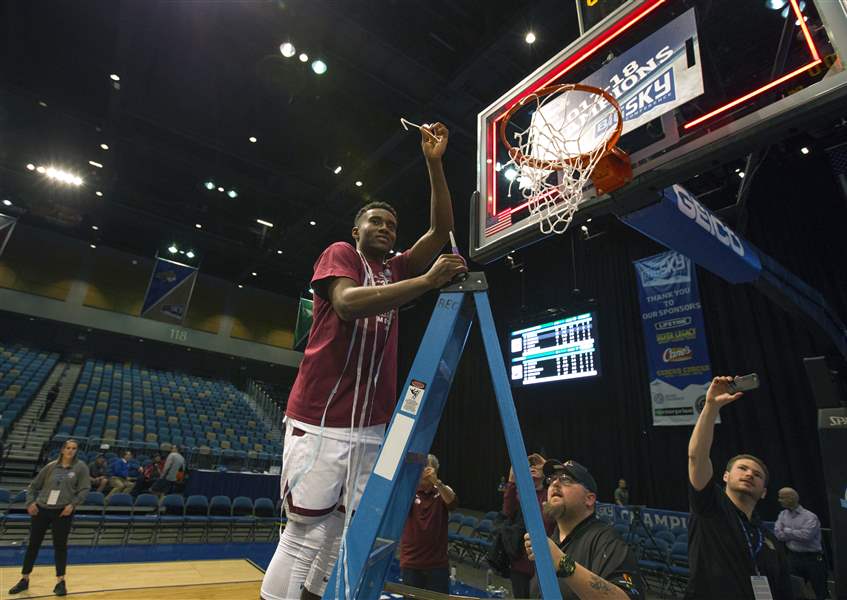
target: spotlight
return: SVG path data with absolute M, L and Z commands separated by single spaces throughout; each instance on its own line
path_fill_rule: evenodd
M 222 193 L 223 191 L 224 193 L 224 188 L 219 186 L 218 188 L 217 186 L 217 191 Z
M 2 202 L 3 205 L 8 207 L 12 205 L 12 203 L 10 200 L 6 199 L 5 198 Z
M 173 244 L 172 245 L 168 247 L 168 252 L 172 254 L 176 254 L 178 252 L 178 248 Z
M 308 55 L 305 53 L 301 53 L 298 58 L 299 58 L 300 62 L 306 63 L 309 59 Z
M 227 193 L 228 197 L 229 197 L 232 199 L 236 198 L 239 195 L 233 190 L 229 190 Z
M 743 178 L 742 179 L 745 177 L 745 173 L 743 171 L 739 171 L 738 174 L 739 178 Z
M 588 227 L 586 225 L 582 225 L 580 228 L 583 232 L 587 234 L 589 230 L 588 231 Z
M 238 289 L 242 289 L 243 287 L 243 285 L 241 284 L 239 284 L 237 285 Z
M 775 10 L 780 10 L 784 8 L 787 3 L 787 0 L 766 0 L 765 4 L 768 9 Z
M 107 144 L 103 143 L 99 145 L 101 149 L 106 151 L 109 150 L 109 146 Z
M 46 171 L 45 167 L 41 166 L 38 166 L 36 169 L 37 172 L 41 174 L 45 174 L 46 172 Z
M 251 272 L 251 274 L 254 278 L 255 277 L 257 276 L 257 272 L 253 271 L 255 272 Z
M 42 171 L 48 178 L 64 183 L 78 186 L 82 185 L 83 181 L 80 177 L 66 171 L 52 167 L 48 167 Z M 42 170 L 42 167 L 37 168 Z
M 341 170 L 342 172 L 342 167 L 343 166 L 339 165 L 333 170 L 334 174 L 340 174 Z
M 98 231 L 99 229 L 100 228 L 96 225 L 92 225 L 91 229 L 95 231 Z
M 314 73 L 318 75 L 324 74 L 327 70 L 327 66 L 325 62 L 319 59 L 312 62 L 311 67 Z
M 95 249 L 97 248 L 96 244 L 92 243 L 91 242 L 90 247 L 91 249 Z
M 511 182 L 512 181 L 516 178 L 518 174 L 517 170 L 511 167 L 508 167 L 504 172 L 504 176 L 507 180 Z
M 101 163 L 91 160 L 89 160 L 88 163 L 93 166 L 99 168 L 103 168 L 103 166 Z
M 202 224 L 198 223 L 196 223 L 195 226 L 195 228 L 200 229 L 202 229 Z
M 313 220 L 309 221 L 309 223 L 311 226 L 316 226 L 316 222 Z
M 257 143 L 258 140 L 257 139 L 255 136 L 251 136 L 247 139 L 249 139 L 249 142 L 253 143 Z
M 34 164 L 30 163 L 29 162 L 26 166 L 27 170 L 33 171 L 36 168 Z
M 279 249 L 276 251 L 278 255 L 280 255 L 284 252 L 280 249 Z
M 525 42 L 530 45 L 534 43 L 536 41 L 536 37 L 534 33 L 530 31 L 526 34 L 525 38 Z
M 192 259 L 195 257 L 195 253 L 191 250 L 190 249 L 187 253 L 186 251 L 186 257 L 190 259 Z
M 256 222 L 266 227 L 273 228 L 274 224 L 270 222 L 260 219 L 256 218 Z
M 290 58 L 294 56 L 296 52 L 294 45 L 289 42 L 284 42 L 286 43 L 281 44 L 279 48 L 282 55 L 286 58 Z
M 805 155 L 809 154 L 810 151 L 808 147 L 802 147 L 800 150 L 801 153 Z
M 114 73 L 112 74 L 110 74 L 110 79 L 116 82 L 119 82 L 120 80 L 120 76 Z
M 214 189 L 215 188 L 215 184 L 211 181 L 207 181 L 204 185 L 205 185 L 206 189 L 210 191 Z
M 102 191 L 99 191 L 99 190 L 95 192 L 95 195 L 99 197 L 102 197 L 103 195 Z
M 39 102 L 38 100 L 38 105 L 41 107 L 45 108 L 48 106 L 46 102 L 40 100 Z
M 363 186 L 363 182 L 358 180 L 355 183 L 355 184 L 357 187 L 361 187 Z

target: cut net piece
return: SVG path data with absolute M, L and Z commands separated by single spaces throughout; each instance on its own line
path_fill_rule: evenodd
M 527 203 L 528 209 L 537 219 L 543 234 L 560 234 L 566 231 L 584 198 L 583 192 L 597 164 L 614 145 L 620 133 L 620 110 L 612 97 L 598 89 L 564 85 L 551 94 L 542 90 L 521 101 L 521 109 L 534 106 L 529 127 L 513 134 L 514 140 L 509 151 L 510 159 L 505 168 L 511 167 L 518 173 L 509 183 L 509 196 L 515 184 Z

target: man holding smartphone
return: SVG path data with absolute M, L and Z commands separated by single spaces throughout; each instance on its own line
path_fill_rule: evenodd
M 710 457 L 715 423 L 721 408 L 739 399 L 743 394 L 738 387 L 747 387 L 748 378 L 715 377 L 708 388 L 705 405 L 696 424 L 689 443 L 688 456 L 689 492 L 691 515 L 689 522 L 689 553 L 690 575 L 685 600 L 727 598 L 757 600 L 789 600 L 793 598 L 788 567 L 785 556 L 773 535 L 762 526 L 759 517 L 754 512 L 755 506 L 767 493 L 768 469 L 762 460 L 749 454 L 741 454 L 730 459 L 722 478 L 726 485 L 723 489 L 713 478 L 713 469 Z

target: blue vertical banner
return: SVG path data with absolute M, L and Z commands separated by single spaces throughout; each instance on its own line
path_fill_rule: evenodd
M 0 255 L 1 257 L 8 241 L 10 239 L 16 223 L 18 219 L 0 213 Z
M 166 323 L 177 324 L 182 324 L 186 314 L 196 280 L 198 270 L 194 267 L 157 257 L 141 311 L 141 316 Z
M 694 425 L 705 401 L 705 394 L 712 377 L 695 268 L 689 258 L 675 251 L 670 251 L 633 262 L 637 276 L 645 346 L 648 362 L 653 420 L 654 426 L 681 425 Z

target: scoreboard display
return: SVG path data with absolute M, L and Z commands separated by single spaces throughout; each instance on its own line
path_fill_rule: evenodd
M 509 367 L 512 387 L 598 376 L 599 372 L 595 331 L 596 321 L 594 312 L 587 312 L 527 327 L 511 332 L 509 343 Z

